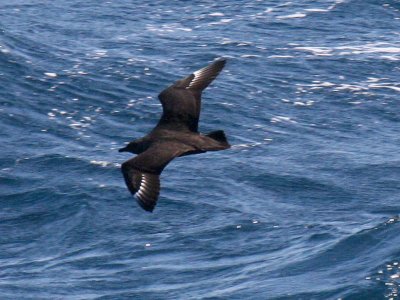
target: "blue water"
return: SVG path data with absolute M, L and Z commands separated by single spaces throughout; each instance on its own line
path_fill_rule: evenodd
M 0 3 L 0 299 L 397 299 L 400 286 L 400 134 L 400 0 L 202 1 L 52 1 L 14 0 Z M 219 56 L 229 58 L 224 71 L 204 93 L 200 128 L 202 132 L 224 129 L 232 146 L 231 150 L 177 158 L 163 171 L 161 196 L 153 214 L 147 213 L 138 206 L 125 187 L 119 167 L 130 155 L 116 151 L 126 143 L 147 133 L 157 122 L 162 110 L 157 98 L 159 92 L 174 81 L 206 65 Z

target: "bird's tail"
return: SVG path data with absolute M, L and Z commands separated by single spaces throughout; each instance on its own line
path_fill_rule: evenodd
M 219 142 L 220 143 L 224 144 L 228 146 L 230 146 L 225 135 L 224 131 L 222 130 L 215 130 L 217 131 L 213 131 L 207 134 L 206 135 L 206 136 L 211 138 Z

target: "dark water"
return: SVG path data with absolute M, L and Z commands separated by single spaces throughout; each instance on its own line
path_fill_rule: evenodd
M 0 1 L 0 299 L 397 299 L 400 285 L 400 195 L 400 97 L 400 1 L 346 0 L 292 1 L 112 1 Z M 116 152 L 125 142 L 144 134 L 156 124 L 162 110 L 156 95 L 169 84 L 221 56 L 229 58 L 226 69 L 203 95 L 203 109 L 200 127 L 203 132 L 224 128 L 233 146 L 232 150 L 178 158 L 163 172 L 161 197 L 153 215 L 142 211 L 128 193 L 118 166 L 131 156 Z

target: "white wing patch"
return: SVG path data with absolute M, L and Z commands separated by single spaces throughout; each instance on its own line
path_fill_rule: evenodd
M 154 174 L 142 173 L 141 176 L 140 185 L 138 190 L 136 194 L 135 194 L 140 202 L 147 207 L 154 207 L 157 201 L 159 195 L 160 185 L 159 176 Z
M 197 89 L 202 90 L 206 88 L 216 77 L 225 65 L 225 60 L 221 59 L 222 60 L 218 60 L 211 64 L 199 70 L 195 71 L 192 75 L 194 76 L 192 80 L 190 82 L 186 89 Z
M 196 83 L 201 81 L 203 77 L 204 73 L 206 73 L 206 68 L 203 68 L 193 73 L 194 77 L 187 88 L 188 89 L 194 86 Z

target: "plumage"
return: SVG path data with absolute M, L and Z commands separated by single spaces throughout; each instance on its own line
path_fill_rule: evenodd
M 118 152 L 130 152 L 138 155 L 122 164 L 121 169 L 128 189 L 136 198 L 140 206 L 147 211 L 153 211 L 158 199 L 160 191 L 160 174 L 170 161 L 176 157 L 226 149 L 231 148 L 222 129 L 204 135 L 197 132 L 201 106 L 201 93 L 217 76 L 225 65 L 225 59 L 220 59 L 211 64 L 176 82 L 162 91 L 158 96 L 163 108 L 163 113 L 156 127 L 145 137 L 132 141 Z
M 164 126 L 170 128 L 177 128 L 181 130 L 186 129 L 193 132 L 198 132 L 198 125 L 201 107 L 201 93 L 217 76 L 223 68 L 226 62 L 227 61 L 221 59 L 206 67 L 201 69 L 186 77 L 176 82 L 161 92 L 158 97 L 163 107 L 163 113 L 157 126 Z

